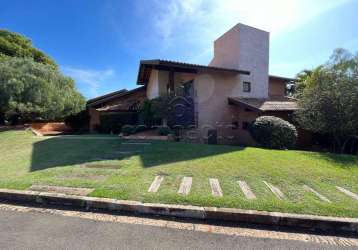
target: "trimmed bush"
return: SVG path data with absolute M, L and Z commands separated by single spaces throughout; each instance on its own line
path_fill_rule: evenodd
M 280 118 L 272 116 L 261 116 L 256 119 L 250 126 L 250 133 L 257 143 L 264 147 L 276 149 L 287 149 L 292 148 L 295 146 L 297 139 L 297 131 L 294 125 Z
M 142 132 L 148 130 L 148 127 L 145 125 L 137 125 L 134 129 L 133 133 L 137 133 Z
M 167 136 L 169 134 L 173 134 L 173 131 L 168 127 L 159 127 L 158 130 L 158 134 L 162 136 Z
M 125 136 L 133 134 L 135 131 L 135 127 L 131 125 L 124 125 L 121 130 L 121 131 Z

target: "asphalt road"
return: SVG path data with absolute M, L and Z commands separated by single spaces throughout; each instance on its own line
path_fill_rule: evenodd
M 308 243 L 299 241 L 236 236 L 206 232 L 201 232 L 176 229 L 164 227 L 122 223 L 88 219 L 72 216 L 64 216 L 56 214 L 46 213 L 37 213 L 32 211 L 26 212 L 0 210 L 0 249 L 293 249 L 297 250 L 302 249 L 350 249 L 340 246 L 334 246 L 327 244 Z M 351 247 L 351 249 L 357 249 L 357 247 Z

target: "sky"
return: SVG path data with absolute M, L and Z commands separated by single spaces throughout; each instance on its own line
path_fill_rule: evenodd
M 269 73 L 275 75 L 293 77 L 303 69 L 309 69 L 326 62 L 335 48 L 345 48 L 354 53 L 358 52 L 358 0 L 180 0 L 61 0 L 57 1 L 41 0 L 0 0 L 0 28 L 20 33 L 31 39 L 36 47 L 52 57 L 58 64 L 63 73 L 75 79 L 77 87 L 87 99 L 124 88 L 129 89 L 137 87 L 136 81 L 140 59 L 165 59 L 207 65 L 213 56 L 213 41 L 239 22 L 262 29 L 270 32 L 270 58 Z

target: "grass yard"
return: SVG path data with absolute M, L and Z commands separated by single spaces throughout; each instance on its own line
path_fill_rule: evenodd
M 338 191 L 335 186 L 339 186 L 358 194 L 358 156 L 339 155 L 298 151 L 284 151 L 212 145 L 201 145 L 167 142 L 154 142 L 150 145 L 128 145 L 116 137 L 106 136 L 80 136 L 36 137 L 27 131 L 0 132 L 0 188 L 27 189 L 33 184 L 94 188 L 90 196 L 135 200 L 149 202 L 187 204 L 261 210 L 350 217 L 358 218 L 358 201 Z M 177 194 L 183 176 L 193 177 L 193 184 L 189 195 L 185 196 Z M 212 197 L 208 178 L 218 178 L 223 192 L 223 197 Z M 245 181 L 256 195 L 257 200 L 247 200 L 238 185 L 237 180 Z M 276 198 L 262 181 L 266 181 L 280 188 L 287 198 L 282 201 Z M 157 193 L 147 193 L 148 188 L 156 175 L 163 175 L 164 179 Z M 324 202 L 312 193 L 303 190 L 304 183 L 330 199 L 332 203 Z

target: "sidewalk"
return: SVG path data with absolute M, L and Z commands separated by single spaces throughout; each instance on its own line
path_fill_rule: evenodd
M 4 189 L 0 189 L 0 200 L 9 202 L 38 204 L 47 205 L 58 205 L 89 210 L 100 210 L 115 213 L 130 213 L 146 215 L 157 215 L 174 217 L 207 220 L 251 223 L 265 225 L 282 226 L 322 231 L 354 233 L 358 233 L 358 219 L 354 218 L 344 218 L 306 215 L 248 210 L 223 208 L 176 205 L 145 203 L 135 201 L 119 200 L 111 199 L 69 195 L 54 193 L 31 191 L 24 191 Z

